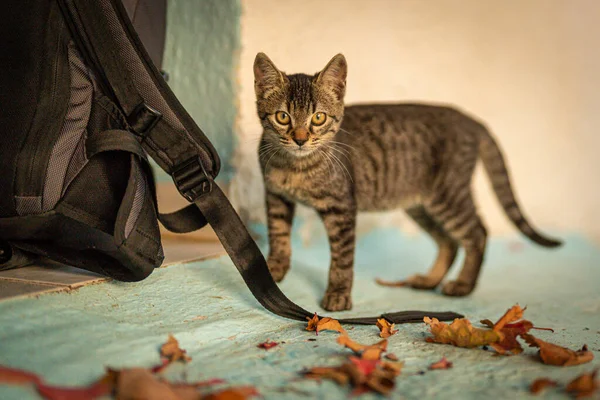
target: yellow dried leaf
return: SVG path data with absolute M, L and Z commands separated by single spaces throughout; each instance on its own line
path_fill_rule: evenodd
M 426 339 L 429 342 L 446 344 L 450 344 L 459 347 L 472 348 L 487 345 L 498 342 L 504 339 L 504 335 L 500 332 L 492 330 L 482 329 L 473 327 L 468 319 L 456 319 L 449 325 L 434 318 L 425 317 L 423 321 L 430 326 L 430 330 L 433 336 Z

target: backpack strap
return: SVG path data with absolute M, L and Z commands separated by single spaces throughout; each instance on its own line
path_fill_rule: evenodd
M 136 134 L 144 149 L 157 163 L 161 168 L 171 175 L 180 194 L 193 204 L 167 217 L 160 217 L 166 222 L 165 227 L 181 232 L 194 230 L 210 223 L 240 274 L 255 297 L 266 309 L 280 316 L 301 321 L 314 315 L 295 304 L 284 295 L 272 278 L 263 255 L 226 197 L 214 180 L 220 169 L 219 158 L 213 146 L 176 98 L 150 59 L 133 28 L 124 8 L 119 0 L 58 0 L 73 37 L 101 84 L 102 89 L 119 105 L 126 116 L 131 130 Z M 425 316 L 434 317 L 440 320 L 451 320 L 462 316 L 452 312 L 434 312 L 410 311 L 383 315 L 376 317 L 341 319 L 341 323 L 364 324 L 374 324 L 378 318 L 384 318 L 393 323 L 418 322 Z

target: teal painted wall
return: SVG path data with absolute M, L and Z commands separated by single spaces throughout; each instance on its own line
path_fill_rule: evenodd
M 222 160 L 222 168 L 218 178 L 224 182 L 229 182 L 233 174 L 233 169 L 231 161 L 236 143 L 234 128 L 237 115 L 237 80 L 236 73 L 239 56 L 241 4 L 239 0 L 168 0 L 166 41 L 163 68 L 169 75 L 168 83 L 180 101 L 215 146 Z M 170 177 L 161 171 L 157 171 L 158 181 L 169 181 Z

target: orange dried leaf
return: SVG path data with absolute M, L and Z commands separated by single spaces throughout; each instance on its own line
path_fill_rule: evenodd
M 346 333 L 346 331 L 342 328 L 340 324 L 337 320 L 327 317 L 319 319 L 318 315 L 315 313 L 313 317 L 309 319 L 307 316 L 308 324 L 306 330 L 311 331 L 316 331 L 317 335 L 320 331 L 331 330 L 336 331 L 342 333 Z
M 153 400 L 181 400 L 180 396 L 174 392 L 168 383 L 157 379 L 150 371 L 142 368 L 134 368 L 117 371 L 116 398 L 120 400 L 134 400 L 138 399 Z M 200 398 L 198 394 L 196 398 Z
M 346 331 L 342 328 L 340 324 L 337 320 L 328 317 L 324 317 L 326 318 L 323 318 L 318 322 L 316 330 L 317 334 L 322 331 L 329 330 L 336 331 L 340 333 L 346 333 Z
M 598 370 L 594 370 L 593 372 L 589 373 L 585 373 L 579 376 L 573 380 L 567 385 L 566 390 L 577 398 L 589 397 L 598 389 L 599 385 L 598 380 L 597 382 L 596 377 Z
M 398 357 L 394 354 L 393 353 L 389 353 L 384 356 L 384 358 L 385 358 L 392 361 L 398 361 Z
M 317 325 L 319 321 L 319 319 L 317 314 L 316 312 L 312 318 L 305 318 L 308 320 L 308 324 L 306 330 L 311 331 L 317 330 L 316 329 Z
M 594 356 L 592 352 L 588 350 L 585 344 L 580 351 L 575 351 L 556 345 L 543 341 L 529 334 L 521 335 L 531 347 L 538 347 L 540 357 L 543 363 L 550 365 L 563 366 L 572 366 L 587 363 L 593 360 Z
M 477 328 L 473 327 L 468 319 L 456 319 L 449 325 L 434 318 L 425 317 L 423 321 L 430 326 L 430 330 L 433 336 L 426 339 L 429 342 L 446 344 L 450 344 L 459 347 L 472 348 L 487 345 L 501 341 L 505 337 L 502 333 L 497 331 Z
M 162 357 L 167 358 L 170 362 L 174 362 L 180 360 L 187 362 L 192 359 L 187 355 L 185 350 L 181 349 L 178 342 L 173 335 L 169 335 L 167 342 L 161 346 L 160 352 Z
M 380 362 L 379 360 L 371 360 L 350 356 L 349 359 L 356 367 L 362 374 L 366 376 L 371 374 L 375 369 Z
M 550 387 L 555 387 L 559 384 L 557 382 L 547 378 L 538 378 L 531 384 L 530 388 L 530 392 L 533 394 L 537 394 L 544 390 L 545 388 Z
M 397 362 L 383 361 L 381 363 L 381 367 L 385 370 L 393 372 L 395 376 L 401 375 L 401 371 L 405 363 L 401 362 Z
M 397 329 L 393 329 L 395 328 L 395 324 L 391 324 L 386 320 L 382 318 L 377 320 L 376 325 L 380 330 L 380 337 L 385 338 L 387 338 L 397 333 L 398 331 Z
M 403 280 L 399 281 L 386 281 L 378 278 L 375 280 L 378 285 L 389 287 L 403 287 L 408 285 L 408 281 Z
M 453 364 L 453 363 L 449 361 L 444 357 L 443 358 L 436 362 L 431 364 L 429 367 L 430 370 L 447 369 L 452 368 Z
M 372 360 L 378 360 L 381 358 L 381 354 L 387 350 L 387 345 L 388 343 L 386 339 L 372 345 L 364 345 L 357 343 L 352 340 L 346 335 L 342 335 L 337 339 L 337 343 L 350 349 L 357 354 L 361 355 L 361 359 Z
M 350 378 L 347 374 L 341 371 L 340 367 L 315 367 L 311 369 L 304 372 L 304 376 L 310 379 L 318 379 L 316 380 L 325 379 L 329 379 L 334 381 L 340 385 L 344 385 L 348 383 Z
M 493 329 L 500 332 L 505 325 L 522 319 L 525 309 L 523 309 L 517 304 L 508 310 L 494 325 Z

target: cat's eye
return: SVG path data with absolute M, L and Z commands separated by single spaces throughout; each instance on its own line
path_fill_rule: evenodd
M 326 114 L 321 112 L 316 112 L 318 113 L 313 114 L 311 121 L 312 125 L 317 126 L 323 125 L 325 122 L 327 118 L 327 116 Z
M 290 117 L 287 113 L 282 111 L 278 111 L 275 115 L 276 121 L 280 124 L 284 125 L 288 125 L 290 122 Z

